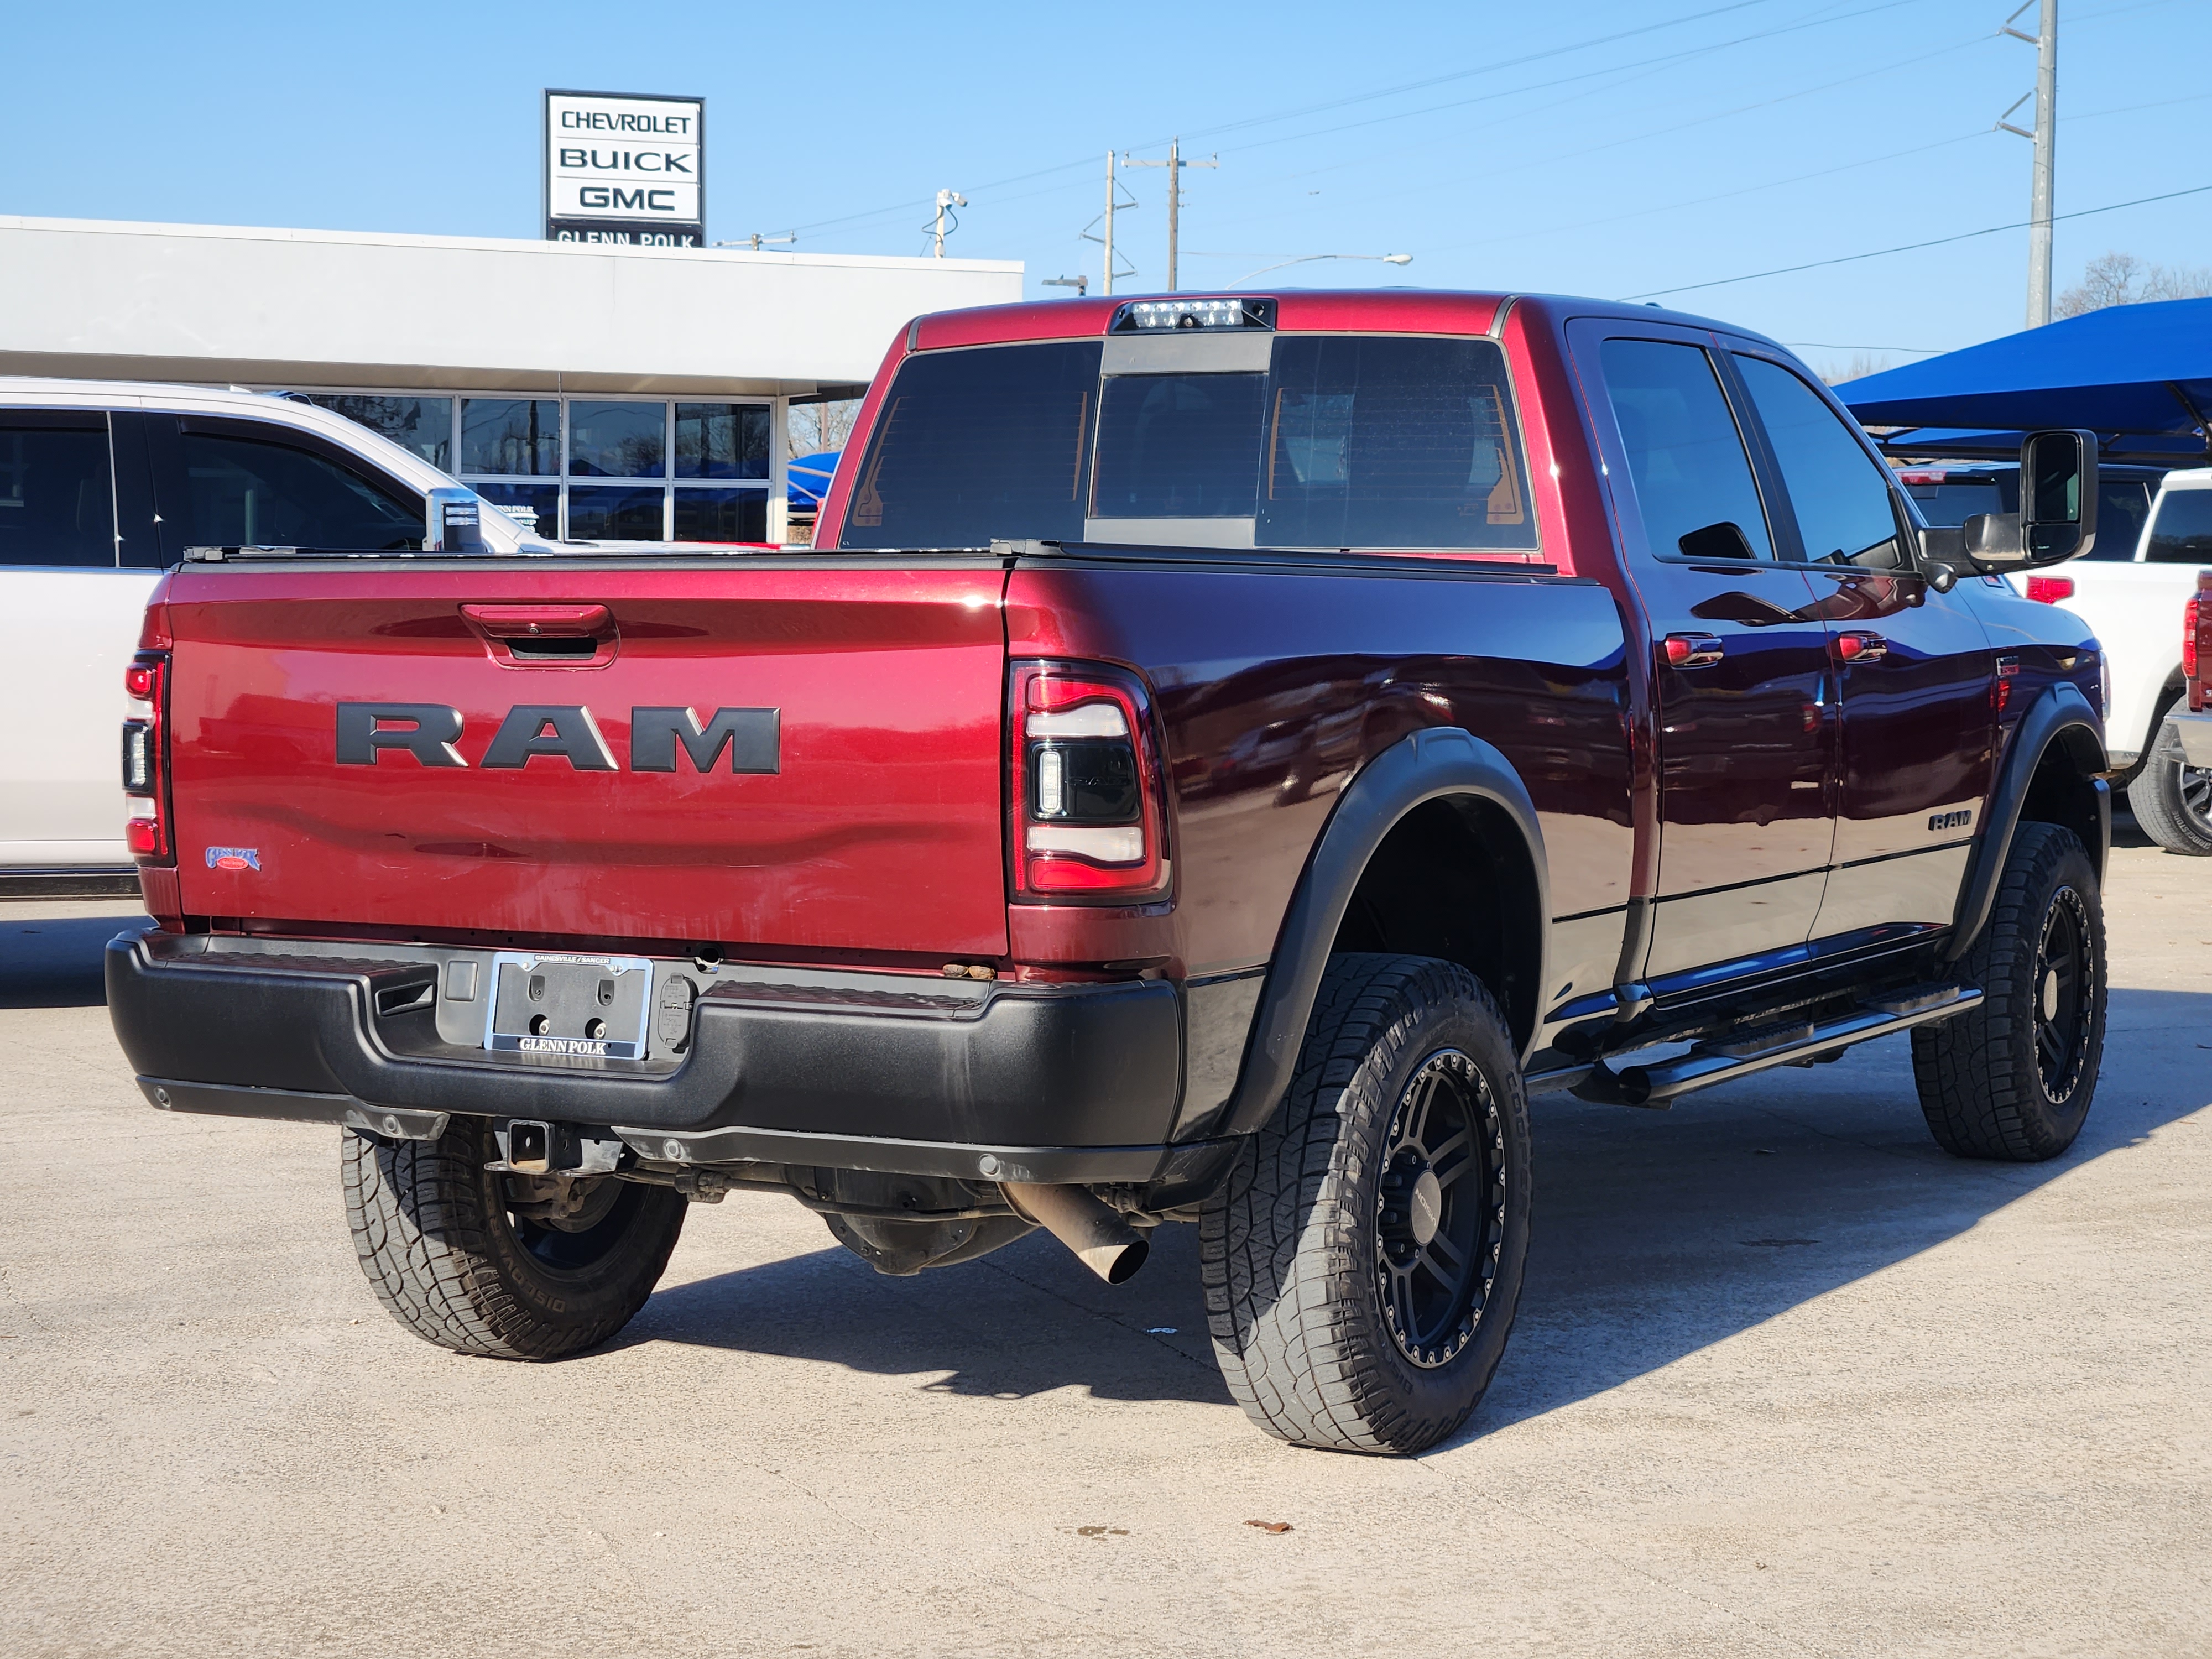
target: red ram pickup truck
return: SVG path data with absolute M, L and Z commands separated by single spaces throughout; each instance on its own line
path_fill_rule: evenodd
M 125 778 L 154 932 L 115 940 L 106 962 L 113 1024 L 149 1100 L 164 1109 L 341 1124 L 345 1201 L 364 1271 L 399 1322 L 458 1352 L 551 1359 L 606 1340 L 647 1299 L 691 1204 L 743 1186 L 787 1192 L 884 1273 L 964 1262 L 1043 1226 L 1118 1283 L 1164 1222 L 1197 1224 L 1213 1343 L 1233 1393 L 1266 1431 L 1310 1446 L 1408 1453 L 1462 1425 L 1498 1368 L 1522 1285 L 1533 1212 L 1528 1099 L 1552 1091 L 1635 1107 L 1909 1029 L 1917 1091 L 1937 1141 L 1964 1158 L 2048 1159 L 2075 1138 L 2096 1088 L 2107 994 L 2099 887 L 2110 824 L 2099 647 L 2070 614 L 2018 598 L 1996 574 L 2079 553 L 2094 535 L 2094 440 L 2033 434 L 2021 513 L 1931 530 L 1821 383 L 1773 342 L 1710 320 L 1614 303 L 1467 294 L 1293 293 L 1038 303 L 921 318 L 890 345 L 807 549 L 464 555 L 309 549 L 197 549 L 155 591 L 131 678 Z

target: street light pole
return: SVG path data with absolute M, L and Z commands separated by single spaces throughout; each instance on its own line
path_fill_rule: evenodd
M 1411 263 L 1413 256 L 1409 253 L 1376 255 L 1340 253 L 1324 253 L 1300 257 L 1263 266 L 1227 284 L 1229 288 L 1236 288 L 1258 276 L 1297 264 L 1327 260 L 1346 260 L 1381 262 L 1402 266 Z

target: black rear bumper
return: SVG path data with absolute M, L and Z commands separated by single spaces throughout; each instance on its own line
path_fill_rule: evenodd
M 1185 1182 L 1226 1158 L 1222 1143 L 1165 1144 L 1182 1088 L 1183 1018 L 1179 988 L 1161 980 L 1075 986 L 1000 983 L 942 995 L 933 981 L 884 977 L 881 989 L 852 988 L 852 975 L 791 974 L 713 986 L 693 1007 L 689 1045 L 674 1067 L 627 1061 L 514 1061 L 440 1038 L 433 1011 L 444 951 L 362 946 L 357 955 L 311 956 L 255 950 L 250 942 L 133 934 L 114 939 L 106 954 L 108 1002 L 117 1035 L 149 1101 L 167 1109 L 337 1122 L 389 1136 L 434 1137 L 450 1114 L 611 1127 L 645 1157 L 684 1164 L 758 1162 L 970 1178 L 1092 1182 Z

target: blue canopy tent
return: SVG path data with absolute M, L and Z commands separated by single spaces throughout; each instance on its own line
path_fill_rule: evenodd
M 1839 385 L 1833 390 L 1864 426 L 1898 428 L 1880 439 L 1892 454 L 2014 456 L 2025 430 L 2082 427 L 2097 432 L 2104 458 L 2173 467 L 2212 460 L 2212 298 L 2116 306 Z
M 787 463 L 787 498 L 790 510 L 805 513 L 817 512 L 827 493 L 842 451 L 830 451 L 791 459 Z

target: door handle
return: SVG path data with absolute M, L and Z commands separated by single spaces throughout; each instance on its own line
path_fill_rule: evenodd
M 1700 633 L 1670 633 L 1662 641 L 1665 659 L 1668 666 L 1677 669 L 1699 669 L 1715 665 L 1722 661 L 1724 653 L 1724 643 L 1718 636 Z
M 1887 656 L 1888 641 L 1880 634 L 1862 630 L 1839 632 L 1834 637 L 1834 651 L 1838 662 L 1846 663 L 1878 660 Z
M 592 637 L 607 631 L 611 619 L 607 606 L 599 604 L 463 604 L 461 613 L 492 638 L 504 640 L 536 637 Z

